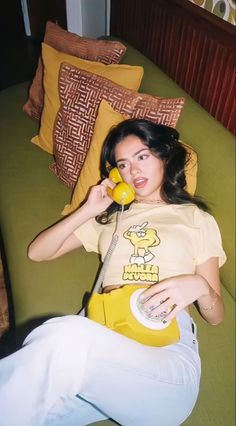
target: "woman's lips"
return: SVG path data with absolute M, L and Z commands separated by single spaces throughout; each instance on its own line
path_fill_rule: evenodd
M 139 188 L 143 188 L 146 184 L 148 179 L 144 178 L 138 178 L 134 180 L 133 183 L 134 187 L 138 189 Z

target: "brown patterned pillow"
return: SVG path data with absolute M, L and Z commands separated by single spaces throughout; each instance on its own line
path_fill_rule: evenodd
M 133 117 L 149 119 L 157 123 L 161 123 L 170 126 L 175 127 L 184 104 L 184 98 L 178 98 L 172 99 L 156 97 L 125 88 L 103 77 L 74 67 L 65 63 L 61 65 L 59 81 L 59 87 L 61 106 L 56 119 L 54 134 L 54 148 L 55 162 L 51 167 L 60 180 L 72 189 L 76 183 L 90 145 L 91 140 L 100 102 L 104 99 L 118 112 Z
M 120 41 L 97 40 L 85 37 L 81 37 L 78 35 L 67 31 L 63 29 L 58 25 L 52 22 L 48 21 L 46 26 L 44 42 L 60 52 L 66 53 L 87 60 L 100 62 L 106 65 L 119 63 L 127 48 Z M 23 108 L 24 112 L 31 118 L 39 120 L 42 112 L 44 95 L 43 84 L 43 65 L 41 56 L 40 56 L 35 76 L 29 90 L 29 97 Z

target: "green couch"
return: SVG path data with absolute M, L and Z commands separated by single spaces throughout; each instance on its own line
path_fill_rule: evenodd
M 99 263 L 98 257 L 94 254 L 87 254 L 84 249 L 80 249 L 59 259 L 43 263 L 35 263 L 27 259 L 27 246 L 37 233 L 59 219 L 64 206 L 70 199 L 71 193 L 55 176 L 49 169 L 53 157 L 31 143 L 29 139 L 37 133 L 37 124 L 31 121 L 22 111 L 22 106 L 27 96 L 28 83 L 23 83 L 0 92 L 0 126 L 1 132 L 0 147 L 0 213 L 2 248 L 10 298 L 14 309 L 14 317 L 17 342 L 20 343 L 25 333 L 44 319 L 56 315 L 76 313 L 80 309 L 82 300 L 86 292 L 91 289 Z M 224 247 L 229 259 L 222 269 L 223 294 L 226 311 L 225 321 L 217 327 L 210 326 L 202 320 L 193 308 L 193 317 L 197 320 L 202 362 L 202 379 L 199 400 L 189 420 L 184 424 L 194 426 L 231 426 L 235 424 L 234 415 L 234 262 L 234 137 L 151 62 L 136 50 L 129 46 L 122 62 L 130 64 L 143 65 L 145 72 L 140 91 L 156 95 L 170 97 L 185 96 L 186 103 L 177 127 L 183 141 L 191 145 L 198 153 L 199 163 L 197 192 L 207 201 L 221 228 Z M 98 423 L 102 425 L 115 425 L 112 421 Z

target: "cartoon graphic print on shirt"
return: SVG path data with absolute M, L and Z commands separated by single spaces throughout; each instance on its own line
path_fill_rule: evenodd
M 147 228 L 148 222 L 145 222 L 141 225 L 134 225 L 129 228 L 123 235 L 124 238 L 129 240 L 133 247 L 133 252 L 130 257 L 129 264 L 124 266 L 123 280 L 136 281 L 140 282 L 143 281 L 154 282 L 158 282 L 159 274 L 159 270 L 158 266 L 148 263 L 156 256 L 151 252 L 151 248 L 160 244 L 160 240 L 155 229 L 151 228 Z

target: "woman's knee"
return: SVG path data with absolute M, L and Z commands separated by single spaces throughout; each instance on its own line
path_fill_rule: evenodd
M 46 321 L 38 327 L 33 330 L 26 338 L 24 342 L 24 345 L 37 341 L 48 340 L 55 344 L 56 341 L 63 342 L 64 339 L 68 340 L 69 336 L 73 336 L 78 333 L 81 328 L 84 328 L 86 319 L 82 317 L 74 315 L 69 315 L 65 316 L 52 318 Z

